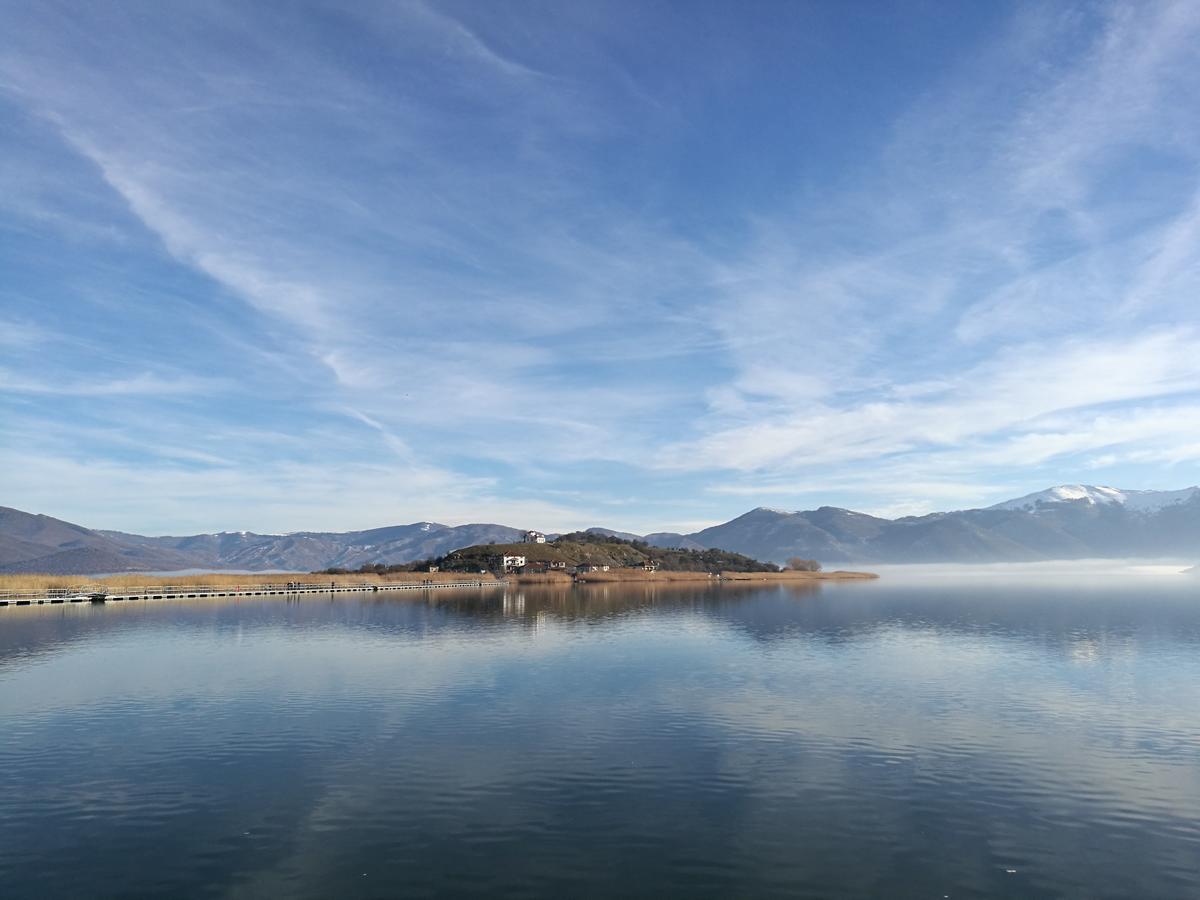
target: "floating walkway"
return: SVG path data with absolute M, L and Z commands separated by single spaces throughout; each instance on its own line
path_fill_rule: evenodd
M 0 607 L 76 603 L 103 603 L 113 601 L 156 601 L 226 597 L 271 596 L 288 596 L 309 594 L 362 593 L 388 592 L 402 590 L 425 590 L 447 588 L 478 588 L 502 586 L 506 583 L 500 580 L 472 580 L 454 582 L 430 581 L 348 584 L 295 583 L 236 586 L 200 586 L 166 585 L 108 589 L 101 588 L 53 589 L 40 592 L 23 591 L 0 591 Z

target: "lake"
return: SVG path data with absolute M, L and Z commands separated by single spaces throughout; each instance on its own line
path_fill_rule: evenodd
M 889 572 L 879 581 L 788 587 L 626 585 L 382 595 L 136 603 L 0 609 L 0 894 L 4 897 L 344 897 L 521 896 L 1172 898 L 1200 896 L 1200 580 L 1176 576 L 1010 577 L 994 572 L 965 577 Z

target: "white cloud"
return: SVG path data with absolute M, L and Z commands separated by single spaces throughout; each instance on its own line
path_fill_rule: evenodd
M 15 394 L 88 397 L 147 396 L 168 396 L 198 394 L 210 394 L 231 389 L 232 385 L 227 379 L 186 376 L 165 376 L 146 371 L 129 377 L 110 377 L 71 381 L 55 381 L 23 376 L 0 369 L 0 389 Z
M 1189 466 L 1194 459 L 1197 318 L 1200 137 L 1192 110 L 1200 84 L 1189 54 L 1200 29 L 1195 4 L 1167 2 L 1070 10 L 1026 8 L 986 45 L 940 56 L 936 75 L 898 93 L 870 147 L 843 164 L 808 156 L 800 138 L 763 150 L 783 173 L 770 203 L 729 199 L 693 216 L 689 203 L 722 185 L 682 182 L 677 148 L 706 133 L 685 90 L 644 89 L 600 36 L 573 18 L 561 41 L 539 41 L 538 23 L 424 4 L 364 5 L 348 11 L 344 26 L 362 39 L 364 66 L 323 42 L 302 13 L 217 4 L 139 15 L 112 10 L 97 30 L 82 12 L 26 8 L 0 46 L 0 98 L 61 137 L 52 178 L 39 168 L 40 147 L 15 154 L 31 185 L 3 208 L 32 235 L 31 222 L 71 222 L 67 193 L 91 196 L 73 240 L 97 246 L 107 294 L 79 274 L 27 298 L 0 341 L 19 350 L 49 331 L 38 304 L 67 319 L 90 303 L 73 339 L 127 316 L 127 344 L 108 352 L 99 337 L 79 355 L 132 359 L 158 336 L 121 292 L 156 266 L 171 272 L 131 286 L 147 310 L 175 291 L 192 307 L 173 327 L 208 326 L 222 353 L 111 370 L 52 358 L 41 372 L 6 364 L 4 387 L 46 426 L 79 414 L 71 399 L 98 398 L 153 421 L 155 398 L 204 397 L 237 385 L 237 400 L 189 410 L 188 425 L 217 434 L 261 420 L 289 449 L 212 455 L 259 480 L 255 504 L 335 515 L 334 488 L 311 507 L 291 504 L 288 481 L 268 474 L 280 462 L 323 484 L 351 457 L 345 504 L 373 477 L 401 477 L 435 509 L 461 509 L 435 497 L 448 486 L 475 485 L 461 508 L 532 510 L 527 497 L 570 488 L 585 520 L 618 500 L 643 523 L 661 484 L 678 493 L 680 514 L 699 521 L 726 498 L 814 497 L 871 486 L 876 509 L 912 509 L 1005 489 L 1030 469 L 1068 481 L 1082 467 Z M 697 67 L 695 90 L 719 105 L 718 77 Z M 160 488 L 190 492 L 190 476 L 164 466 Z M 704 161 L 730 173 L 745 160 L 736 149 Z M 558 502 L 542 507 L 557 522 L 578 521 Z M 848 108 L 820 124 L 860 123 Z M 295 438 L 312 442 L 307 456 L 289 455 Z M 75 457 L 58 446 L 49 449 L 68 469 Z M 839 175 L 817 185 L 806 167 Z M 128 261 L 151 240 L 162 250 Z

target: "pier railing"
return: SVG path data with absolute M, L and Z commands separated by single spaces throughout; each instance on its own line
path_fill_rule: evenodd
M 133 586 L 113 586 L 100 583 L 67 588 L 21 589 L 0 589 L 0 605 L 26 605 L 30 603 L 56 603 L 106 599 L 164 599 L 269 595 L 297 593 L 321 593 L 368 592 L 458 587 L 479 587 L 502 584 L 502 581 L 478 579 L 451 581 L 424 579 L 387 582 L 309 581 L 274 582 L 215 585 L 166 584 Z

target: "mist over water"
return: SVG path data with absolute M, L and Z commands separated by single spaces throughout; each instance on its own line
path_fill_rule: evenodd
M 1008 582 L 1015 583 L 1033 581 L 1052 583 L 1063 579 L 1099 588 L 1098 582 L 1116 579 L 1144 579 L 1155 576 L 1170 577 L 1192 574 L 1188 571 L 1200 561 L 1199 552 L 1197 561 L 1175 559 L 1115 558 L 1056 560 L 1018 563 L 1005 562 L 986 564 L 875 564 L 861 567 L 884 576 L 892 583 L 899 581 L 912 582 L 934 579 L 953 580 L 966 583 L 983 581 Z
M 501 896 L 634 895 L 869 897 L 1179 897 L 1200 895 L 1200 583 L 1186 577 L 1131 571 L 1064 574 L 899 567 L 877 582 L 788 587 L 615 585 L 566 590 L 510 588 L 505 592 L 433 592 L 423 597 L 328 597 L 8 609 L 0 618 L 0 879 L 5 896 L 426 896 L 479 891 Z

